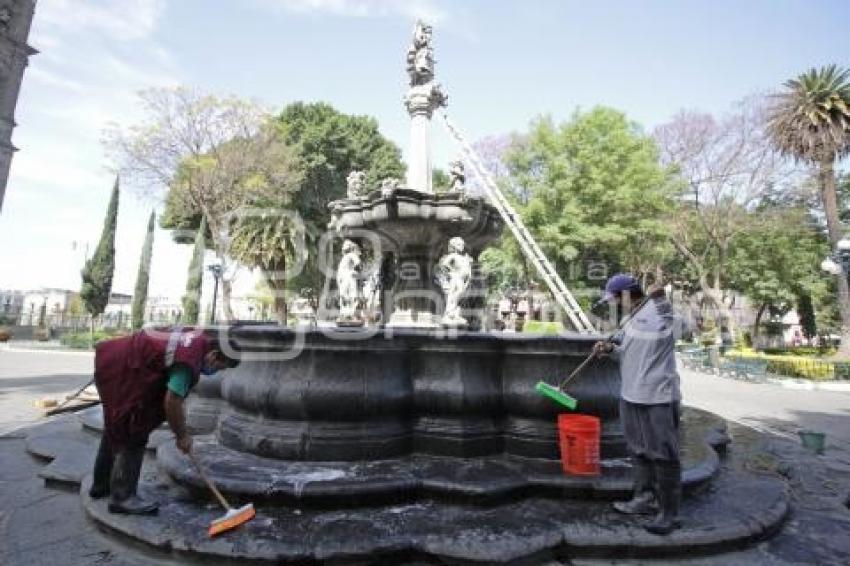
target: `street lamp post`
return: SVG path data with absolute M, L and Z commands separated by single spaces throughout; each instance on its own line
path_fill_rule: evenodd
M 214 280 L 214 287 L 210 320 L 210 324 L 215 324 L 216 310 L 217 296 L 219 281 L 222 275 L 222 268 L 221 264 L 212 264 L 206 268 L 212 273 Z
M 826 272 L 837 276 L 843 274 L 846 276 L 850 275 L 850 240 L 845 236 L 840 239 L 836 244 L 835 252 L 823 260 L 821 264 L 821 269 Z

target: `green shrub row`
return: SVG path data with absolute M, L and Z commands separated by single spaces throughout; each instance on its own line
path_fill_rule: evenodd
M 820 381 L 839 379 L 850 379 L 850 362 L 837 362 L 804 358 L 792 355 L 779 356 L 747 352 L 736 352 L 729 357 L 749 359 L 763 359 L 767 361 L 767 371 L 774 374 Z
M 126 331 L 114 330 L 107 331 L 103 330 L 96 330 L 93 335 L 89 331 L 73 332 L 65 334 L 60 337 L 60 343 L 64 346 L 74 349 L 92 349 L 98 342 L 119 336 L 126 335 Z
M 563 325 L 559 322 L 538 321 L 534 320 L 529 320 L 524 323 L 522 331 L 526 333 L 534 333 L 548 335 L 556 335 L 564 331 Z

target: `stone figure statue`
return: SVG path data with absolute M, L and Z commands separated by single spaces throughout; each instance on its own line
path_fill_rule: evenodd
M 362 281 L 362 270 L 361 251 L 359 246 L 351 240 L 345 240 L 342 247 L 343 255 L 339 263 L 336 275 L 337 286 L 339 295 L 339 315 L 337 319 L 337 324 L 343 326 L 359 326 L 364 323 L 361 317 L 362 297 L 361 287 Z
M 469 255 L 464 253 L 465 243 L 461 237 L 453 237 L 448 243 L 448 253 L 441 258 L 436 267 L 436 277 L 439 285 L 445 293 L 446 306 L 442 322 L 443 326 L 462 327 L 468 324 L 466 319 L 462 317 L 459 302 L 470 283 L 472 272 L 472 259 Z
M 447 97 L 443 92 L 440 85 L 434 82 L 435 73 L 434 64 L 434 50 L 431 43 L 432 27 L 421 21 L 417 21 L 412 42 L 407 53 L 407 70 L 409 77 L 410 88 L 405 97 L 405 103 L 411 115 L 418 112 L 425 112 L 429 117 L 435 108 L 447 105 Z
M 433 48 L 431 44 L 432 31 L 432 27 L 423 23 L 422 21 L 417 21 L 414 32 L 413 39 L 407 54 L 407 69 L 410 79 L 410 86 L 423 85 L 433 80 L 434 76 L 434 63 Z
M 13 17 L 13 14 L 11 6 L 7 4 L 3 4 L 0 8 L 0 28 L 5 30 L 8 29 L 10 23 Z
M 381 296 L 383 275 L 381 271 L 384 259 L 377 256 L 364 271 L 363 280 L 363 310 L 368 321 L 373 322 L 378 319 L 380 312 L 380 300 Z
M 450 171 L 449 173 L 450 177 L 449 190 L 454 192 L 465 193 L 465 171 L 463 162 L 459 160 L 450 163 Z
M 365 172 L 361 171 L 351 171 L 347 177 L 347 197 L 350 199 L 357 199 L 365 196 Z
M 382 198 L 387 198 L 391 197 L 396 190 L 400 187 L 400 181 L 395 178 L 386 178 L 382 180 L 380 188 Z

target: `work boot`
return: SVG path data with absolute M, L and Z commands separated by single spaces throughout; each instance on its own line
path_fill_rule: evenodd
M 158 511 L 158 504 L 146 501 L 135 495 L 121 501 L 110 501 L 108 508 L 108 512 L 116 514 L 145 515 L 156 514 Z
M 658 506 L 654 494 L 648 490 L 639 494 L 635 494 L 631 500 L 622 502 L 613 502 L 613 508 L 618 512 L 629 515 L 649 515 L 658 511 Z
M 681 468 L 679 462 L 671 463 L 666 462 L 656 466 L 655 471 L 657 479 L 657 493 L 660 509 L 657 515 L 645 528 L 648 532 L 659 535 L 666 535 L 679 528 L 682 523 L 677 519 L 681 498 Z
M 113 455 L 105 434 L 101 438 L 101 439 L 94 466 L 93 473 L 93 480 L 89 492 L 89 496 L 94 499 L 98 499 L 106 496 L 110 494 L 110 478 L 113 466 Z
M 108 510 L 112 513 L 135 514 L 152 514 L 157 512 L 158 507 L 156 503 L 148 502 L 139 497 L 136 492 L 145 450 L 144 446 L 122 450 L 116 454 L 111 477 L 111 495 Z
M 641 456 L 635 456 L 633 460 L 634 482 L 634 494 L 631 500 L 623 502 L 617 502 L 613 503 L 614 509 L 619 512 L 630 515 L 641 514 L 651 514 L 657 512 L 658 508 L 656 500 L 653 491 L 653 479 L 654 475 L 651 461 Z

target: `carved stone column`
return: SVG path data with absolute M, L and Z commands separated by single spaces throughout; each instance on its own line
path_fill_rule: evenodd
M 405 100 L 408 111 L 411 117 L 411 127 L 409 161 L 407 173 L 407 188 L 426 193 L 433 193 L 430 138 L 430 122 L 433 111 L 433 107 L 431 98 L 432 86 L 428 85 L 415 86 L 410 89 Z

